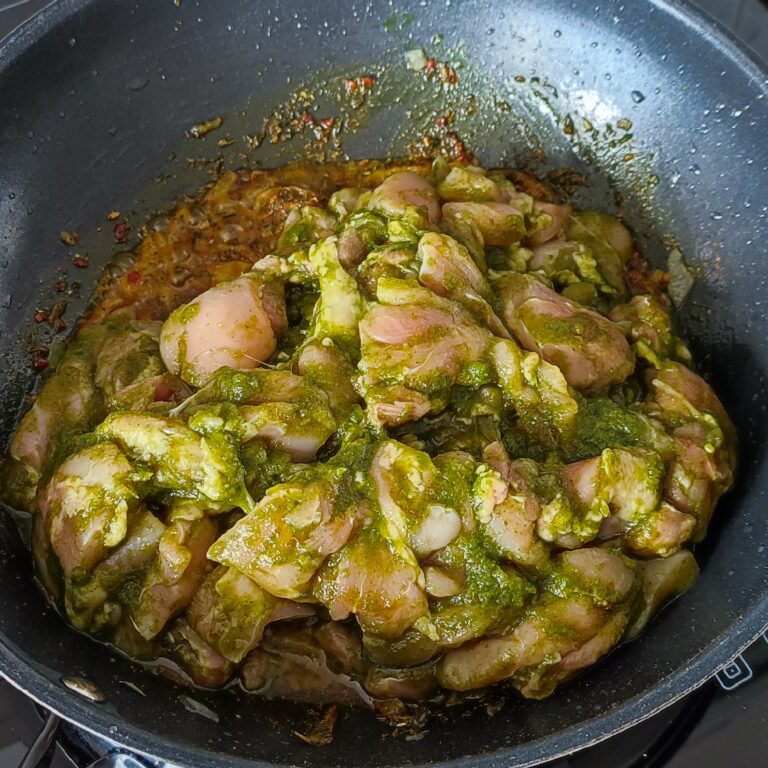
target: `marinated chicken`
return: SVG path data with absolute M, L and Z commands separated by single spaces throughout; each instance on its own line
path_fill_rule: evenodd
M 221 688 L 237 678 L 248 691 L 296 700 L 373 706 L 377 700 L 424 701 L 505 682 L 526 697 L 541 698 L 640 632 L 660 607 L 692 585 L 699 571 L 690 547 L 704 538 L 718 500 L 734 482 L 737 437 L 727 414 L 707 382 L 695 372 L 663 291 L 639 292 L 654 281 L 624 279 L 636 247 L 621 220 L 596 211 L 576 212 L 527 175 L 440 161 L 396 166 L 368 162 L 224 174 L 202 194 L 148 224 L 131 267 L 102 281 L 96 299 L 16 430 L 1 474 L 4 501 L 34 517 L 33 551 L 39 579 L 73 625 L 142 660 L 168 658 L 196 685 Z

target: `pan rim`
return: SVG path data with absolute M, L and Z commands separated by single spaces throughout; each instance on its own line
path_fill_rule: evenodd
M 703 684 L 768 628 L 768 598 L 767 594 L 689 661 L 652 686 L 628 699 L 611 711 L 600 714 L 556 732 L 513 747 L 502 748 L 479 756 L 467 756 L 443 761 L 442 765 L 458 768 L 468 768 L 481 762 L 484 767 L 526 768 L 545 760 L 555 759 L 609 738 L 654 715 Z M 23 658 L 25 654 L 0 636 L 0 675 L 35 701 L 70 722 L 96 735 L 114 738 L 110 731 L 117 717 L 102 706 L 88 702 L 52 681 Z M 752 49 L 733 35 L 727 28 L 689 0 L 646 0 L 654 9 L 688 28 L 728 57 L 760 91 L 768 96 L 768 64 Z M 138 726 L 121 718 L 119 743 L 138 754 L 184 765 L 197 766 L 204 755 L 206 765 L 224 768 L 266 768 L 275 764 L 195 747 Z M 0 77 L 51 29 L 91 4 L 93 0 L 54 0 L 30 20 L 13 31 L 0 45 Z M 427 764 L 419 763 L 410 768 L 426 768 Z

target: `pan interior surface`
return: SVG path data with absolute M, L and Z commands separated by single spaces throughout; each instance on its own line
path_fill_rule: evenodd
M 379 84 L 357 116 L 344 114 L 350 129 L 337 151 L 355 159 L 404 154 L 445 109 L 455 109 L 454 128 L 485 165 L 521 164 L 542 175 L 565 165 L 587 178 L 573 198 L 578 207 L 621 208 L 643 252 L 663 260 L 672 235 L 698 276 L 682 312 L 685 337 L 738 427 L 742 460 L 736 487 L 720 504 L 708 539 L 697 551 L 703 575 L 691 591 L 667 608 L 642 636 L 543 702 L 511 698 L 491 720 L 483 707 L 447 712 L 414 741 L 365 712 L 343 712 L 331 746 L 308 747 L 291 734 L 306 724 L 303 709 L 233 691 L 213 693 L 180 689 L 67 628 L 34 585 L 29 558 L 10 515 L 0 516 L 0 575 L 5 586 L 0 612 L 0 671 L 36 698 L 88 728 L 135 749 L 184 766 L 304 765 L 324 768 L 442 763 L 525 766 L 586 745 L 649 715 L 707 678 L 768 623 L 768 552 L 766 548 L 768 320 L 766 316 L 768 217 L 768 81 L 755 63 L 689 7 L 658 2 L 584 4 L 560 0 L 364 3 L 227 0 L 173 3 L 61 0 L 12 37 L 0 54 L 0 346 L 7 381 L 0 398 L 3 445 L 34 382 L 30 352 L 35 307 L 48 303 L 63 271 L 82 286 L 67 296 L 69 320 L 75 318 L 116 245 L 103 219 L 110 208 L 128 212 L 137 229 L 148 213 L 209 180 L 208 169 L 221 153 L 223 168 L 254 162 L 270 165 L 305 155 L 303 140 L 269 143 L 240 156 L 272 110 L 305 88 L 325 115 L 340 115 L 344 109 L 335 98 L 343 79 L 375 72 Z M 459 83 L 454 89 L 406 69 L 405 52 L 418 48 L 456 67 Z M 92 267 L 78 271 L 58 238 L 62 229 L 81 231 Z M 63 688 L 62 675 L 85 676 L 104 692 L 105 702 L 93 705 Z M 184 138 L 191 125 L 217 115 L 224 116 L 223 132 L 198 141 Z M 217 714 L 218 722 L 192 711 L 179 696 L 188 695 Z M 217 149 L 216 139 L 225 134 L 237 141 L 227 150 Z

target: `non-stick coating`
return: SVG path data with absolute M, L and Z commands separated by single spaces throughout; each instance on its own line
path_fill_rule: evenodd
M 707 678 L 762 629 L 768 618 L 766 418 L 768 243 L 768 102 L 765 76 L 755 62 L 689 6 L 654 2 L 564 1 L 351 3 L 232 0 L 175 4 L 168 0 L 62 0 L 8 41 L 0 58 L 0 346 L 7 381 L 0 402 L 6 439 L 24 394 L 32 384 L 28 343 L 33 307 L 50 301 L 50 288 L 63 268 L 82 283 L 85 296 L 111 251 L 109 231 L 85 240 L 93 267 L 78 273 L 58 238 L 59 229 L 96 230 L 112 207 L 131 213 L 135 225 L 151 205 L 168 203 L 180 189 L 192 190 L 206 178 L 204 171 L 184 172 L 185 156 L 200 150 L 183 133 L 193 123 L 220 113 L 241 147 L 246 123 L 259 117 L 316 70 L 357 75 L 383 61 L 406 76 L 403 53 L 413 47 L 442 51 L 466 65 L 457 71 L 478 91 L 479 117 L 458 113 L 457 124 L 486 163 L 526 158 L 542 171 L 563 163 L 579 165 L 593 183 L 578 193 L 580 205 L 612 206 L 603 178 L 609 176 L 627 202 L 625 212 L 643 247 L 658 258 L 663 252 L 660 236 L 674 235 L 699 275 L 683 316 L 694 352 L 738 425 L 743 459 L 737 489 L 721 502 L 709 540 L 697 551 L 704 568 L 700 582 L 634 642 L 544 702 L 526 702 L 515 697 L 490 721 L 483 711 L 446 713 L 418 742 L 395 736 L 367 713 L 344 713 L 333 746 L 308 748 L 290 734 L 302 716 L 290 707 L 236 694 L 192 694 L 219 714 L 219 724 L 186 710 L 178 698 L 181 691 L 65 627 L 31 582 L 29 559 L 8 516 L 2 515 L 0 546 L 0 671 L 44 703 L 89 728 L 138 750 L 189 766 L 240 766 L 264 763 L 322 766 L 382 766 L 433 763 L 521 766 L 585 745 L 645 717 Z M 374 110 L 345 148 L 357 158 L 405 150 L 408 104 L 393 101 Z M 62 674 L 82 674 L 104 690 L 106 703 L 90 704 L 62 688 Z M 633 121 L 629 144 L 611 146 L 607 123 L 622 137 L 618 119 Z M 531 136 L 512 117 L 523 109 L 547 155 L 537 157 Z M 502 96 L 495 110 L 479 97 L 493 90 Z M 269 146 L 255 155 L 266 162 L 280 159 Z M 583 117 L 601 131 L 601 141 L 592 140 Z M 157 186 L 152 179 L 170 169 L 175 177 Z M 71 297 L 70 316 L 82 305 Z M 143 697 L 124 684 L 140 685 Z M 252 103 L 234 114 L 247 96 Z M 204 146 L 215 155 L 214 138 Z

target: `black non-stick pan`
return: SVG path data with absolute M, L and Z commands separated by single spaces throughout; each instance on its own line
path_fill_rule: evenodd
M 663 261 L 673 238 L 698 278 L 681 314 L 687 338 L 738 427 L 742 460 L 736 488 L 721 502 L 709 538 L 697 551 L 703 574 L 692 590 L 665 610 L 640 639 L 622 647 L 548 700 L 533 703 L 515 696 L 490 720 L 483 707 L 451 710 L 431 722 L 421 741 L 399 737 L 365 710 L 342 713 L 332 745 L 310 748 L 291 735 L 303 723 L 303 709 L 233 692 L 187 692 L 69 629 L 34 586 L 28 553 L 11 515 L 0 516 L 0 672 L 47 706 L 89 729 L 136 749 L 185 766 L 390 766 L 407 764 L 528 765 L 589 744 L 646 717 L 704 681 L 762 630 L 768 619 L 768 379 L 768 82 L 760 63 L 690 5 L 660 0 L 407 0 L 315 3 L 295 0 L 60 0 L 9 39 L 0 52 L 0 349 L 4 379 L 0 402 L 4 442 L 35 379 L 30 348 L 41 342 L 31 316 L 38 305 L 51 306 L 53 286 L 64 272 L 69 280 L 67 320 L 73 320 L 116 245 L 104 217 L 111 208 L 129 215 L 135 234 L 144 215 L 205 182 L 220 167 L 284 162 L 313 148 L 306 135 L 256 148 L 265 117 L 304 88 L 319 116 L 335 116 L 344 129 L 338 143 L 320 151 L 358 158 L 405 154 L 410 143 L 437 129 L 434 117 L 453 109 L 453 128 L 486 165 L 519 164 L 544 175 L 562 166 L 572 170 L 550 177 L 574 187 L 576 205 L 622 209 L 644 253 Z M 407 69 L 405 51 L 419 48 L 456 68 L 458 85 L 439 84 Z M 369 74 L 378 79 L 365 104 L 353 110 L 343 101 L 343 78 Z M 58 237 L 61 229 L 79 230 L 91 267 L 78 270 Z M 61 682 L 68 674 L 86 678 L 103 693 L 103 702 L 90 702 Z M 222 115 L 224 125 L 205 139 L 185 138 L 190 125 Z M 219 722 L 195 712 L 185 694 L 213 710 Z M 223 150 L 215 142 L 226 135 L 236 143 Z

